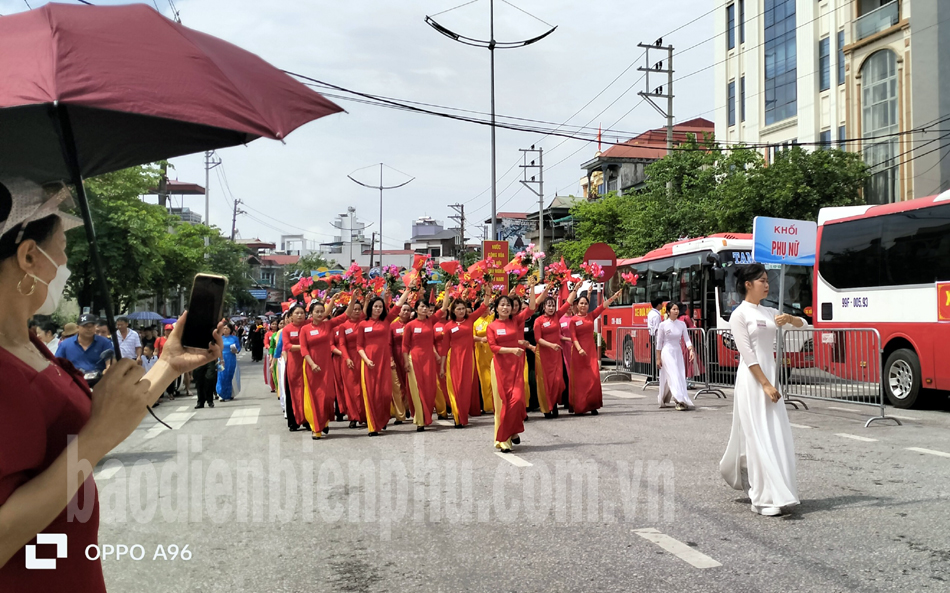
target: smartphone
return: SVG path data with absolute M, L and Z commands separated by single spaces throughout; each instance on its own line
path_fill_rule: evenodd
M 182 336 L 182 346 L 189 347 L 207 349 L 209 344 L 213 339 L 213 333 L 223 316 L 224 297 L 227 288 L 228 280 L 225 276 L 206 274 L 197 274 L 194 280 L 188 307 L 188 312 Z

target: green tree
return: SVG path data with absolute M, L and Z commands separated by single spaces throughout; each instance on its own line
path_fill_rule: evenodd
M 754 216 L 763 216 L 815 221 L 822 207 L 862 204 L 861 192 L 869 173 L 859 154 L 836 150 L 807 151 L 798 146 L 779 153 L 768 166 L 757 150 L 740 147 L 725 150 L 709 136 L 699 141 L 691 136 L 677 151 L 647 167 L 646 188 L 623 195 L 611 193 L 596 202 L 581 202 L 571 209 L 575 227 L 575 238 L 558 244 L 556 250 L 573 266 L 578 265 L 587 247 L 593 242 L 605 242 L 614 247 L 620 257 L 633 257 L 685 237 L 696 237 L 725 232 L 751 233 Z
M 229 288 L 226 300 L 227 307 L 242 306 L 255 302 L 248 292 L 251 283 L 245 249 L 223 238 L 216 229 L 203 225 L 187 225 L 160 206 L 143 202 L 140 198 L 157 185 L 160 172 L 158 163 L 131 168 L 88 179 L 85 184 L 99 249 L 116 314 L 132 309 L 139 299 L 157 296 L 161 302 L 167 294 L 180 290 L 189 291 L 195 273 L 206 272 L 226 275 L 229 279 Z M 101 301 L 85 235 L 82 231 L 68 234 L 67 252 L 72 273 L 68 286 L 80 306 L 99 311 L 105 308 Z M 207 249 L 204 244 L 206 237 L 210 240 Z
M 154 165 L 143 165 L 107 174 L 87 180 L 85 186 L 100 253 L 115 312 L 130 308 L 139 297 L 143 289 L 148 290 L 163 268 L 161 248 L 170 223 L 170 217 L 163 208 L 142 202 L 139 197 L 155 187 L 158 181 L 158 168 Z M 68 286 L 81 307 L 91 307 L 94 312 L 106 308 L 100 297 L 85 235 L 79 230 L 68 234 L 67 254 L 73 272 Z

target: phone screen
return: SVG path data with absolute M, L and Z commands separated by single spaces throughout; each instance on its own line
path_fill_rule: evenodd
M 183 346 L 206 349 L 213 338 L 213 333 L 223 314 L 223 308 L 224 296 L 227 285 L 227 279 L 222 276 L 217 276 L 198 274 L 195 278 L 188 308 L 188 313 L 185 326 L 183 330 L 182 342 Z

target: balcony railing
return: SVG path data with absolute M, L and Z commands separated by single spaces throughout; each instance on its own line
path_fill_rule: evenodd
M 854 31 L 856 41 L 863 39 L 886 29 L 897 24 L 900 19 L 899 0 L 892 0 L 892 1 L 859 17 L 855 22 Z

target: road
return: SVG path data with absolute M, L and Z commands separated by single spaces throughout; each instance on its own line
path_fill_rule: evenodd
M 795 432 L 801 505 L 780 519 L 752 514 L 747 496 L 724 485 L 717 468 L 730 433 L 732 398 L 699 397 L 696 411 L 658 410 L 655 388 L 641 389 L 641 382 L 606 384 L 602 414 L 547 420 L 533 413 L 515 455 L 497 455 L 492 446 L 492 417 L 477 417 L 464 431 L 440 424 L 419 435 L 411 425 L 393 426 L 378 439 L 334 422 L 328 439 L 314 442 L 306 432 L 289 433 L 278 402 L 259 379 L 261 369 L 243 355 L 244 391 L 235 401 L 195 411 L 193 397 L 165 404 L 155 411 L 176 429 L 157 427 L 151 417 L 96 469 L 102 510 L 100 554 L 126 546 L 142 560 L 112 554 L 102 562 L 111 592 L 170 591 L 282 592 L 467 591 L 710 591 L 854 592 L 863 591 L 947 591 L 950 586 L 950 414 L 941 410 L 897 411 L 905 425 L 863 424 L 870 409 L 821 403 L 789 413 Z M 188 551 L 172 559 L 172 545 Z

